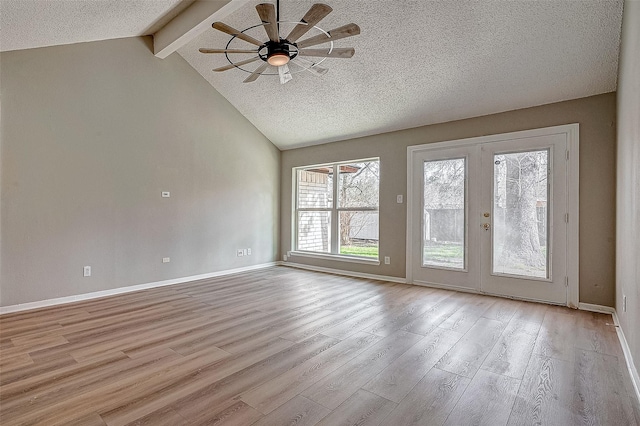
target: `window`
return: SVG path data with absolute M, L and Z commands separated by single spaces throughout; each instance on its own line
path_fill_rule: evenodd
M 295 250 L 299 251 L 366 258 L 378 260 L 379 243 L 379 159 L 369 159 L 349 162 L 303 167 L 295 169 L 296 193 L 294 218 L 295 228 Z

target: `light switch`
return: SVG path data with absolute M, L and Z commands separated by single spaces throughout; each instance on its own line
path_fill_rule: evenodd
M 397 195 L 397 202 L 398 204 L 402 204 L 403 202 L 403 195 L 401 194 L 399 195 Z
M 162 192 L 162 197 L 165 198 L 169 198 L 170 196 L 170 192 Z

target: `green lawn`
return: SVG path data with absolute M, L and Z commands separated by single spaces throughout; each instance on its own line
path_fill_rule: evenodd
M 423 258 L 427 265 L 443 267 L 462 268 L 463 266 L 464 247 L 459 243 L 448 243 L 430 242 L 424 246 L 424 256 Z
M 426 246 L 424 250 L 427 258 L 461 258 L 463 255 L 463 245 L 455 245 L 430 245 Z
M 378 258 L 378 251 L 379 251 L 377 246 L 340 246 L 340 254 L 344 255 L 348 255 L 365 257 L 369 257 Z

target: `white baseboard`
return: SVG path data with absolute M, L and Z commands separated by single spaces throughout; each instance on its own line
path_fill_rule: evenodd
M 617 315 L 617 311 L 611 307 L 600 305 L 584 303 L 579 303 L 578 309 L 582 310 L 612 315 L 618 337 L 624 354 L 625 360 L 638 401 L 640 404 L 640 377 L 634 362 L 632 354 Z
M 89 293 L 39 301 L 0 307 L 0 315 L 10 313 L 52 306 L 86 300 L 126 293 L 152 288 L 172 285 L 216 277 L 240 273 L 275 266 L 280 262 L 269 262 L 267 263 L 244 267 L 179 278 L 148 283 Z
M 614 315 L 616 312 L 614 308 L 606 306 L 586 303 L 579 303 L 578 308 L 580 310 L 582 310 L 594 312 Z
M 289 267 L 333 274 L 338 275 L 360 278 L 379 280 L 405 284 L 407 279 L 403 278 L 390 276 L 386 276 L 374 274 L 362 273 L 337 269 L 321 267 L 289 262 L 279 262 L 280 265 Z
M 616 325 L 616 329 L 623 351 L 628 370 L 635 390 L 638 401 L 640 404 L 640 377 L 637 369 L 634 363 L 633 357 L 627 341 L 622 328 L 620 325 L 619 319 L 617 313 L 614 308 L 613 316 L 614 324 Z

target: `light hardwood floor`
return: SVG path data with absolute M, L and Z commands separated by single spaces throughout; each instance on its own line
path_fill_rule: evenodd
M 640 411 L 610 316 L 545 305 L 435 289 L 336 276 L 281 267 L 276 267 L 248 273 L 165 287 L 0 317 L 0 423 L 5 426 L 29 424 L 60 425 L 333 425 L 639 425 Z

